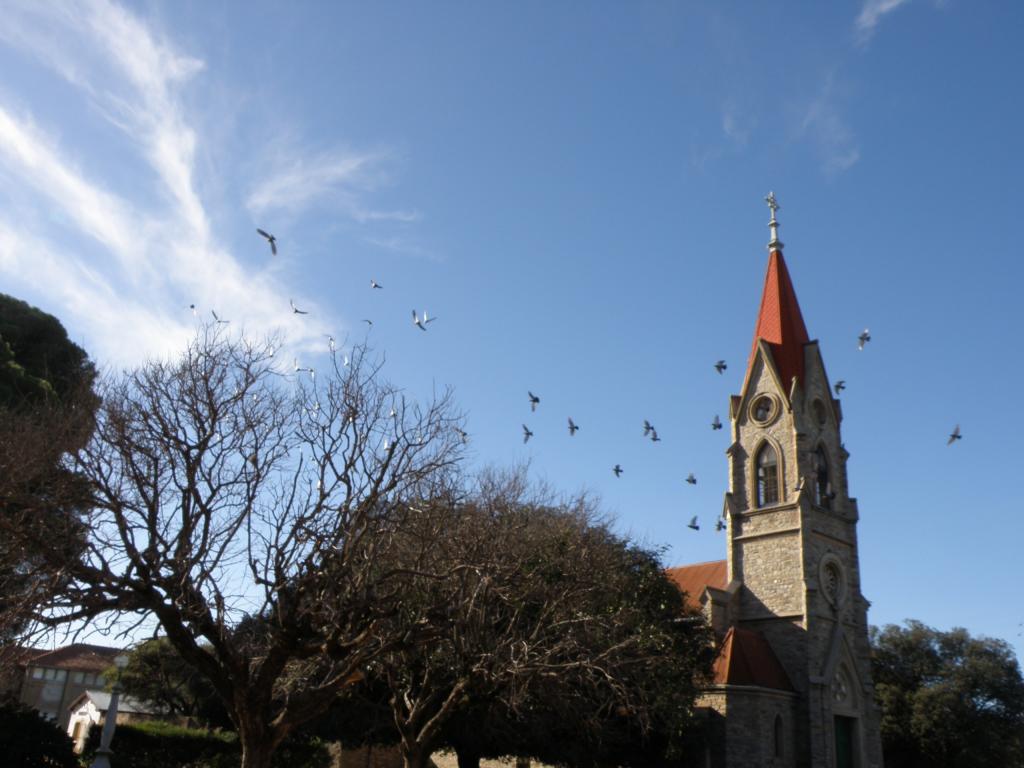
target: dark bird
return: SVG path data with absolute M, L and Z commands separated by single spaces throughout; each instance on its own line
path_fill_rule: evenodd
M 661 438 L 658 435 L 657 430 L 652 427 L 650 435 L 650 439 L 654 442 L 660 442 Z
M 540 398 L 532 393 L 533 392 L 528 391 L 528 396 L 531 407 L 531 411 L 535 412 L 537 406 L 540 402 Z
M 616 464 L 613 468 L 613 472 L 617 478 L 620 477 L 624 470 L 622 468 L 619 464 Z
M 715 363 L 714 367 L 719 374 L 723 374 L 724 370 L 726 370 L 728 366 L 724 360 L 719 360 Z
M 697 479 L 693 473 L 691 473 L 687 476 L 686 481 L 687 483 L 692 485 L 696 485 L 697 483 Z
M 277 254 L 276 237 L 260 228 L 257 228 L 257 232 L 263 237 L 267 240 L 270 245 L 273 256 Z
M 216 324 L 226 324 L 230 322 L 229 320 L 225 320 L 220 318 L 214 310 L 211 310 L 211 313 L 215 320 Z
M 194 317 L 195 317 L 197 313 L 196 306 L 194 303 L 189 305 L 190 310 L 191 310 Z
M 463 444 L 467 444 L 469 440 L 469 436 L 467 432 L 459 427 L 454 427 L 454 431 L 459 435 L 460 439 Z
M 687 526 L 689 528 L 698 532 L 699 528 L 698 521 L 698 516 L 693 516 Z
M 834 385 L 834 390 L 837 396 L 838 396 L 840 392 L 844 390 L 846 386 L 845 380 L 838 380 Z
M 858 336 L 858 349 L 863 351 L 865 344 L 871 340 L 869 329 L 865 328 L 863 332 Z
M 524 444 L 528 442 L 531 437 L 533 436 L 533 432 L 529 430 L 529 428 L 523 423 L 523 440 Z
M 290 305 L 294 314 L 309 314 L 308 311 L 304 311 L 297 308 L 293 301 L 290 298 Z
M 947 445 L 951 445 L 958 440 L 962 439 L 962 436 L 960 432 L 960 426 L 957 424 L 954 429 L 952 433 L 951 433 L 947 442 Z
M 373 323 L 373 321 L 369 319 L 364 319 L 361 321 L 365 323 L 369 326 L 367 327 L 372 327 Z
M 371 279 L 370 284 L 371 289 L 383 289 L 383 286 L 375 281 L 376 280 Z
M 720 420 L 718 415 L 716 414 L 712 423 L 711 422 L 711 426 L 713 430 L 718 430 L 722 429 L 722 424 Z
M 645 437 L 649 436 L 654 430 L 653 425 L 649 421 L 645 419 L 643 425 L 644 432 L 643 433 Z
M 576 432 L 580 428 L 575 423 L 571 416 L 568 419 L 568 428 L 570 436 L 574 436 Z
M 715 527 L 716 532 L 720 532 L 726 529 L 726 525 L 723 520 L 719 519 L 716 522 L 716 529 Z

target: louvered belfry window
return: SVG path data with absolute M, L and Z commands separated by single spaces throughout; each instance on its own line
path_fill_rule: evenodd
M 763 506 L 778 503 L 779 499 L 778 466 L 776 451 L 770 444 L 765 443 L 757 454 L 757 506 Z

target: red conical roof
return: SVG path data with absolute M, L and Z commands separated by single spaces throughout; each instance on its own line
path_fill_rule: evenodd
M 799 306 L 781 250 L 773 249 L 770 254 L 763 294 L 754 335 L 753 347 L 748 365 L 748 379 L 756 353 L 758 340 L 763 339 L 769 346 L 776 367 L 787 395 L 792 384 L 792 378 L 797 377 L 802 383 L 804 375 L 804 345 L 808 343 L 809 339 Z

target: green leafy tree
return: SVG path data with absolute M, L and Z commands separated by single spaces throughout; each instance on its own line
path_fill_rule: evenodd
M 916 621 L 908 621 L 905 627 L 889 625 L 882 629 L 872 628 L 873 659 L 872 666 L 877 701 L 883 711 L 881 725 L 885 763 L 888 768 L 986 768 L 990 766 L 1024 767 L 1024 681 L 1015 655 L 1006 641 L 972 636 L 962 627 L 944 633 Z
M 13 768 L 78 768 L 79 762 L 73 751 L 72 741 L 57 725 L 41 717 L 37 712 L 18 703 L 0 703 L 0 741 L 4 765 Z
M 66 577 L 64 564 L 80 554 L 84 537 L 79 511 L 84 493 L 79 477 L 65 466 L 66 455 L 82 446 L 91 434 L 97 399 L 92 388 L 97 373 L 84 351 L 70 340 L 58 319 L 13 297 L 0 294 L 0 639 L 8 642 L 27 625 L 35 607 L 63 584 Z

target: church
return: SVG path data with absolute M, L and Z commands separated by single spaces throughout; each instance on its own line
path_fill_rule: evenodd
M 861 593 L 856 528 L 859 515 L 856 500 L 850 496 L 846 474 L 847 454 L 841 436 L 842 411 L 828 380 L 819 344 L 809 338 L 778 237 L 777 204 L 772 193 L 766 198 L 771 210 L 768 267 L 749 360 L 741 389 L 730 401 L 731 443 L 726 453 L 729 471 L 723 513 L 728 537 L 725 560 L 671 568 L 667 573 L 686 594 L 691 608 L 701 611 L 716 633 L 717 652 L 712 683 L 697 702 L 709 717 L 706 763 L 710 768 L 881 768 L 882 762 L 878 708 L 874 703 L 867 621 L 868 602 Z

